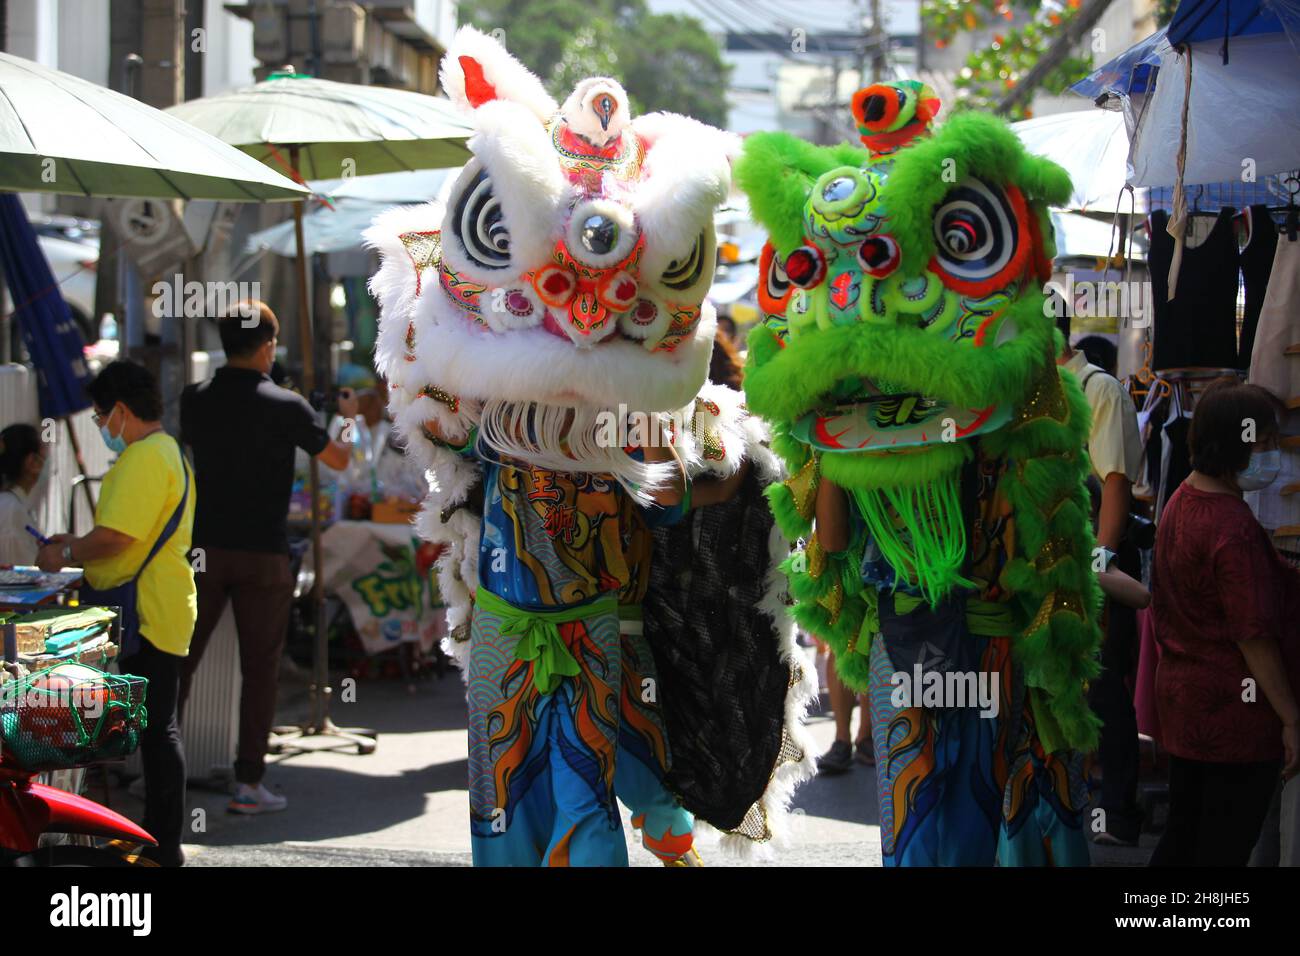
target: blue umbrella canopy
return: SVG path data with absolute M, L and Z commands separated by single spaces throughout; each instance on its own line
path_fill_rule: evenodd
M 0 192 L 0 259 L 23 340 L 38 375 L 38 392 L 42 417 L 61 418 L 90 406 L 86 389 L 90 376 L 84 357 L 84 343 L 17 195 Z

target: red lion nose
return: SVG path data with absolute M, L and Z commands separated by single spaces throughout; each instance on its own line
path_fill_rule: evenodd
M 561 265 L 551 264 L 534 273 L 532 283 L 540 299 L 549 307 L 566 313 L 565 317 L 572 331 L 585 338 L 604 331 L 608 326 L 612 314 L 626 312 L 638 298 L 639 286 L 635 277 L 621 269 L 590 270 L 581 277 L 571 269 Z

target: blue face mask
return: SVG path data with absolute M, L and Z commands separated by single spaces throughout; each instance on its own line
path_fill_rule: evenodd
M 1252 452 L 1248 466 L 1237 474 L 1237 485 L 1243 491 L 1256 491 L 1267 487 L 1275 481 L 1280 471 L 1281 463 L 1280 449 Z
M 112 452 L 120 455 L 127 449 L 128 445 L 124 437 L 125 425 L 125 421 L 123 422 L 122 431 L 119 435 L 113 436 L 110 431 L 108 426 L 113 414 L 110 412 L 109 418 L 104 424 L 100 426 L 100 433 L 103 440 L 108 449 Z

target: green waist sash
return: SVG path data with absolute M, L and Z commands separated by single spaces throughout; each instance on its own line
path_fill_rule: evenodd
M 974 600 L 967 600 L 966 605 L 966 621 L 968 629 L 972 635 L 991 637 L 1009 637 L 1014 635 L 1018 628 L 1009 603 Z M 922 604 L 924 599 L 919 596 L 900 593 L 895 593 L 895 611 L 899 614 L 907 614 Z
M 596 615 L 618 613 L 615 592 L 608 592 L 585 604 L 545 611 L 518 608 L 480 586 L 474 599 L 478 608 L 501 619 L 501 634 L 518 637 L 515 655 L 517 660 L 533 662 L 533 684 L 541 695 L 552 693 L 564 677 L 577 677 L 581 667 L 559 634 L 559 625 L 574 622 Z

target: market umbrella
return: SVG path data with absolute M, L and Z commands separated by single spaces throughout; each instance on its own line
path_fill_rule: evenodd
M 217 139 L 146 104 L 83 79 L 9 54 L 0 55 L 0 190 L 44 192 L 101 197 L 134 197 L 255 201 L 289 200 L 300 197 L 307 190 Z
M 0 262 L 14 305 L 13 309 L 28 352 L 37 370 L 39 405 L 42 417 L 63 418 L 89 407 L 90 401 L 86 391 L 90 376 L 83 354 L 84 342 L 63 298 L 18 195 L 0 193 Z
M 348 252 L 364 248 L 363 233 L 373 222 L 376 216 L 392 207 L 394 203 L 363 200 L 342 199 L 333 201 L 329 206 L 322 205 L 308 213 L 303 217 L 304 251 L 308 255 Z M 269 252 L 287 258 L 295 257 L 297 252 L 294 221 L 285 221 L 251 234 L 246 242 L 245 253 Z
M 1015 123 L 1011 125 L 1028 151 L 1054 161 L 1069 173 L 1073 184 L 1073 192 L 1066 208 L 1083 211 L 1114 211 L 1120 194 L 1129 178 L 1128 159 L 1129 144 L 1124 118 L 1119 112 L 1095 109 L 1049 115 Z
M 303 217 L 305 250 L 309 255 L 360 250 L 366 245 L 362 235 L 377 215 L 395 205 L 420 203 L 443 198 L 456 177 L 458 167 L 442 169 L 369 175 L 341 179 L 309 181 L 308 186 L 322 201 Z M 248 238 L 245 251 L 249 253 L 270 252 L 283 257 L 296 256 L 294 222 L 285 221 L 256 232 Z
M 213 137 L 146 104 L 86 80 L 10 54 L 0 53 L 0 191 L 27 191 L 99 197 L 132 197 L 280 202 L 306 194 L 306 189 Z M 64 418 L 84 405 L 74 396 L 85 373 L 74 327 L 70 330 L 65 307 L 43 257 L 31 252 L 14 198 L 0 227 L 8 232 L 6 262 L 13 299 L 27 347 L 38 370 L 42 401 L 43 414 Z M 78 466 L 82 465 L 75 432 L 68 426 Z M 89 503 L 89 485 L 82 483 Z
M 169 112 L 267 164 L 284 169 L 296 180 L 357 176 L 458 166 L 471 158 L 465 142 L 473 130 L 447 100 L 412 92 L 334 82 L 301 75 L 289 68 L 256 85 L 225 94 L 197 99 L 170 108 Z M 311 530 L 314 569 L 315 649 L 312 716 L 291 734 L 302 738 L 327 735 L 355 745 L 360 753 L 370 753 L 375 747 L 373 731 L 335 728 L 328 715 L 328 658 L 320 536 L 318 461 L 310 458 Z M 304 390 L 311 392 L 315 386 L 312 324 L 307 305 L 307 257 L 303 223 L 303 201 L 293 207 Z M 278 750 L 290 733 L 279 734 Z
M 340 83 L 283 71 L 260 83 L 227 93 L 188 101 L 170 108 L 168 112 L 267 164 L 287 172 L 291 168 L 308 180 L 458 166 L 471 158 L 464 141 L 473 131 L 455 107 L 445 99 L 402 90 Z M 291 161 L 284 151 L 287 146 L 297 147 L 296 159 Z

